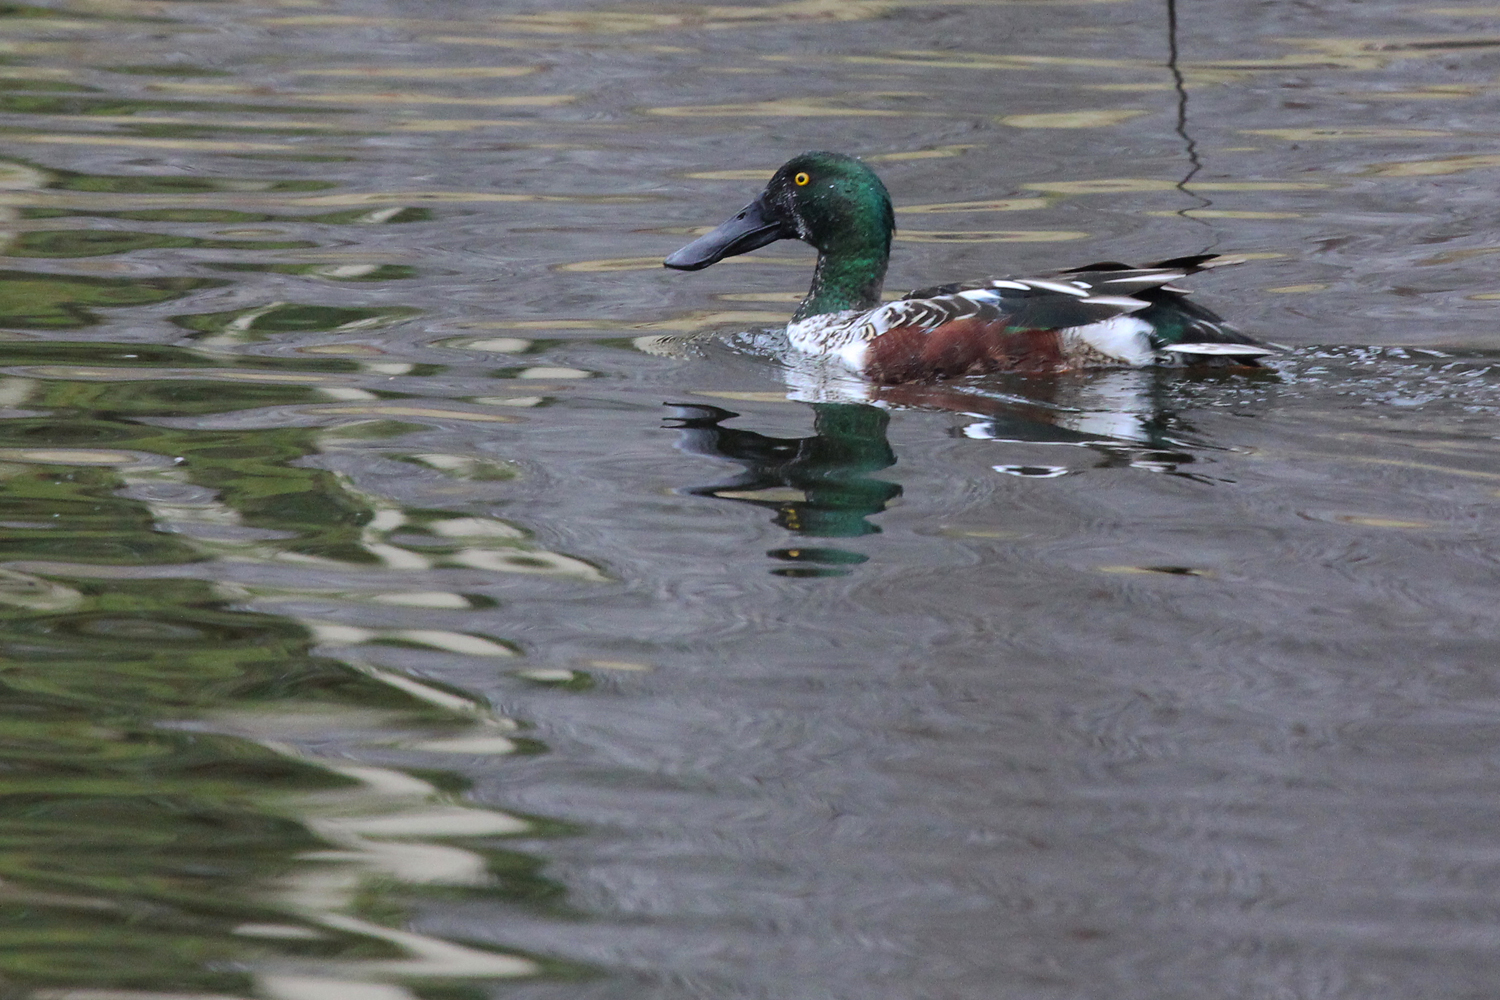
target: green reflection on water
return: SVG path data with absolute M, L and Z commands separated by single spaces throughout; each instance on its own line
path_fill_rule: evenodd
M 233 74 L 226 70 L 183 64 L 158 64 L 155 65 L 119 66 L 99 67 L 104 71 L 119 74 L 176 77 L 219 77 L 232 76 Z
M 0 449 L 113 448 L 164 456 L 178 460 L 188 481 L 215 490 L 247 527 L 297 534 L 295 538 L 274 544 L 278 549 L 360 563 L 377 561 L 358 541 L 373 512 L 363 500 L 343 489 L 334 473 L 291 464 L 317 450 L 317 427 L 286 427 L 269 430 L 183 432 L 120 420 L 121 414 L 185 415 L 325 401 L 309 388 L 214 382 L 60 382 L 45 383 L 31 405 L 67 407 L 68 415 L 0 421 Z M 203 558 L 203 552 L 153 528 L 150 512 L 115 495 L 123 485 L 114 469 L 14 464 L 0 499 L 0 518 L 36 521 L 45 526 L 33 531 L 10 530 L 0 535 L 0 558 L 85 560 L 123 564 L 185 562 Z
M 99 398 L 100 393 L 110 394 L 110 405 L 95 407 L 117 413 L 167 414 L 220 412 L 237 407 L 242 401 L 251 406 L 254 397 L 240 393 L 252 393 L 261 387 L 239 384 L 224 386 L 204 382 L 196 383 L 164 382 L 156 392 L 148 382 L 100 383 L 82 381 L 57 383 L 45 398 L 51 405 L 86 406 L 78 400 Z M 4 343 L 5 360 L 11 365 L 63 364 L 147 369 L 174 368 L 212 369 L 221 365 L 223 360 L 190 348 L 162 345 L 79 341 L 17 340 Z M 280 371 L 335 373 L 358 371 L 358 363 L 339 358 L 261 357 L 255 359 L 256 368 Z M 199 392 L 205 393 L 206 408 L 179 410 L 180 402 Z
M 221 312 L 173 316 L 171 322 L 200 334 L 245 333 L 277 333 L 347 329 L 353 328 L 364 329 L 387 325 L 419 314 L 419 310 L 404 307 L 362 308 L 338 307 L 294 303 Z
M 166 175 L 102 175 L 33 167 L 33 169 L 45 169 L 50 176 L 46 188 L 71 191 L 133 194 L 225 192 L 301 192 L 327 190 L 337 186 L 336 182 L 310 179 L 294 179 L 272 180 L 264 179 Z
M 402 208 L 358 209 L 312 215 L 292 215 L 219 209 L 171 208 L 117 211 L 76 208 L 52 208 L 28 207 L 19 210 L 20 217 L 26 219 L 43 219 L 67 217 L 91 217 L 150 222 L 228 224 L 279 222 L 300 222 L 324 224 L 387 224 L 432 221 L 432 211 L 424 208 Z
M 372 282 L 410 279 L 416 276 L 416 269 L 406 265 L 342 265 L 322 263 L 291 264 L 229 263 L 216 262 L 203 265 L 214 270 L 232 272 L 253 272 L 289 274 L 323 278 L 331 280 Z
M 285 113 L 286 107 L 275 105 L 255 105 L 222 101 L 169 100 L 142 100 L 137 98 L 103 95 L 56 96 L 43 94 L 7 93 L 0 91 L 0 113 L 83 116 L 118 116 L 149 112 L 210 112 L 244 114 L 262 113 L 271 114 Z M 350 114 L 349 109 L 299 106 L 298 114 Z
M 267 546 L 363 564 L 376 560 L 358 541 L 373 512 L 364 500 L 344 489 L 336 475 L 325 470 L 295 466 L 293 462 L 317 451 L 320 427 L 187 432 L 132 422 L 129 415 L 184 416 L 326 402 L 326 397 L 307 387 L 204 381 L 42 381 L 27 405 L 54 410 L 48 416 L 0 421 L 0 449 L 109 448 L 162 456 L 176 461 L 188 481 L 215 490 L 245 526 L 295 535 Z M 152 530 L 150 512 L 115 495 L 124 484 L 112 467 L 78 467 L 11 463 L 0 496 L 0 519 L 34 521 L 45 526 L 31 531 L 8 530 L 0 536 L 0 558 L 57 559 L 134 564 L 193 561 L 205 555 L 172 535 Z M 89 351 L 77 344 L 67 357 L 95 359 L 119 348 Z M 155 362 L 190 352 L 156 349 Z
M 353 963 L 409 958 L 394 942 L 287 900 L 286 888 L 333 862 L 304 857 L 330 848 L 303 820 L 318 795 L 375 793 L 337 770 L 251 738 L 211 731 L 214 719 L 252 721 L 327 717 L 357 712 L 363 726 L 452 727 L 454 715 L 349 664 L 314 653 L 311 630 L 297 620 L 236 607 L 211 580 L 133 578 L 132 568 L 199 565 L 214 546 L 163 529 L 161 509 L 130 495 L 131 488 L 165 482 L 207 488 L 242 527 L 263 526 L 291 539 L 256 543 L 266 551 L 318 552 L 350 562 L 371 557 L 356 544 L 371 505 L 331 473 L 294 465 L 318 450 L 319 427 L 226 431 L 147 426 L 129 418 L 237 411 L 322 400 L 310 387 L 205 381 L 80 382 L 32 381 L 26 405 L 49 414 L 0 421 L 0 561 L 0 752 L 0 979 L 8 989 L 79 988 L 257 993 L 256 970 L 298 961 Z M 541 875 L 539 859 L 492 845 L 464 849 L 481 860 L 486 880 L 463 886 L 395 888 L 388 880 L 372 880 L 337 904 L 341 912 L 396 927 L 407 922 L 406 906 L 424 899 L 471 896 L 556 911 L 564 890 Z M 114 361 L 122 345 L 20 343 L 28 360 Z M 195 357 L 190 350 L 134 348 L 146 366 Z M 449 796 L 468 790 L 451 771 L 415 774 Z M 477 995 L 438 981 L 420 995 Z M 566 831 L 529 818 L 531 837 Z M 545 973 L 577 973 L 546 962 Z
M 679 447 L 688 452 L 732 460 L 744 466 L 741 474 L 722 484 L 689 488 L 684 492 L 755 505 L 775 512 L 775 523 L 799 535 L 843 539 L 880 532 L 880 528 L 865 518 L 880 512 L 903 491 L 901 485 L 870 475 L 894 465 L 897 459 L 886 437 L 889 412 L 866 404 L 813 403 L 814 435 L 798 439 L 777 438 L 720 425 L 739 414 L 706 404 L 675 404 L 683 433 Z M 861 563 L 866 557 L 834 548 L 796 548 L 772 551 L 772 558 L 826 565 L 772 570 L 779 575 L 798 576 L 840 575 L 847 571 L 831 567 Z
M 12 19 L 53 19 L 59 17 L 59 11 L 50 8 L 18 4 L 2 4 L 0 8 L 0 18 Z M 85 12 L 81 12 L 74 8 L 67 11 L 67 18 L 81 20 L 90 19 L 97 16 Z M 138 20 L 135 18 L 110 18 L 114 20 Z
M 217 378 L 206 350 L 155 345 L 71 343 L 19 337 L 7 342 L 6 419 L 0 419 L 0 692 L 0 993 L 46 989 L 272 995 L 265 970 L 348 970 L 351 984 L 402 981 L 419 952 L 372 924 L 406 928 L 413 903 L 465 897 L 560 912 L 564 888 L 541 875 L 542 860 L 498 846 L 498 836 L 548 837 L 568 832 L 540 817 L 514 817 L 462 801 L 467 783 L 454 772 L 385 769 L 385 784 L 405 787 L 402 800 L 342 757 L 323 763 L 295 745 L 309 718 L 317 735 L 375 732 L 375 739 L 510 733 L 516 726 L 464 691 L 443 692 L 468 710 L 420 694 L 440 686 L 364 664 L 361 651 L 378 645 L 444 649 L 425 630 L 372 630 L 367 639 L 338 638 L 339 623 L 262 612 L 279 586 L 289 606 L 377 600 L 375 518 L 401 513 L 328 470 L 306 466 L 338 432 L 315 426 L 159 426 L 159 422 L 298 407 L 299 423 L 343 381 L 301 376 L 299 384 L 247 381 L 280 372 L 342 373 L 360 370 L 347 359 L 255 358 Z M 106 218 L 142 223 L 125 230 L 51 228 L 5 234 L 10 258 L 108 258 L 155 249 L 260 251 L 316 248 L 304 239 L 227 239 L 212 233 L 150 232 L 155 226 L 275 223 L 361 225 L 430 221 L 430 209 L 385 205 L 308 213 L 239 210 L 233 196 L 323 191 L 339 186 L 330 180 L 229 177 L 191 169 L 175 175 L 85 173 L 8 160 L 7 201 L 89 202 L 102 207 L 14 207 L 5 219 Z M 95 325 L 103 308 L 157 305 L 232 281 L 194 277 L 101 277 L 97 264 L 88 276 L 0 270 L 0 328 L 59 331 Z M 373 850 L 335 828 L 390 817 L 417 827 L 424 808 L 494 815 L 496 821 L 479 847 L 473 833 L 434 833 L 482 862 L 475 879 L 431 886 L 370 862 L 401 853 L 403 834 L 370 833 Z M 419 314 L 417 309 L 274 302 L 251 308 L 173 316 L 191 338 L 373 329 Z M 71 83 L 0 80 L 0 113 L 121 116 L 159 109 L 257 114 L 271 109 L 236 103 L 88 95 Z M 231 261 L 217 267 L 363 282 L 411 277 L 406 265 L 304 262 Z M 537 571 L 579 574 L 581 566 L 512 538 L 463 538 L 450 548 Z M 411 993 L 425 998 L 482 996 L 427 967 Z M 512 961 L 469 976 L 579 974 L 559 963 Z M 328 597 L 286 565 L 360 581 L 347 596 Z M 180 136 L 229 127 L 140 123 L 135 133 Z M 248 563 L 278 582 L 260 587 L 186 577 L 233 578 Z M 342 432 L 342 436 L 430 429 L 388 421 Z M 540 743 L 515 737 L 515 752 L 545 752 Z M 210 208 L 173 207 L 195 194 Z
M 200 553 L 176 536 L 155 531 L 151 513 L 139 504 L 115 495 L 121 484 L 116 473 L 109 469 L 0 462 L 0 519 L 7 523 L 0 537 L 0 560 L 71 560 L 84 558 L 93 563 L 134 565 L 186 562 L 202 558 Z M 5 446 L 36 447 L 38 436 L 46 439 L 48 448 L 69 445 L 92 447 L 118 444 L 121 435 L 108 433 L 108 428 L 69 426 L 68 432 L 53 437 L 35 425 L 4 436 Z
M 85 257 L 111 255 L 146 249 L 251 249 L 262 250 L 311 248 L 319 244 L 301 240 L 265 241 L 208 239 L 152 233 L 79 229 L 75 230 L 34 231 L 18 234 L 6 249 L 7 256 L 16 257 L 51 258 Z
M 312 655 L 306 631 L 284 618 L 232 609 L 215 597 L 210 584 L 189 580 L 111 580 L 75 585 L 79 608 L 65 614 L 29 614 L 20 609 L 0 609 L 0 650 L 9 658 L 0 679 L 7 709 L 0 716 L 0 758 L 8 772 L 0 802 L 0 878 L 5 881 L 6 917 L 0 924 L 0 975 L 13 984 L 244 990 L 250 977 L 232 969 L 274 957 L 395 958 L 395 950 L 370 938 L 318 930 L 302 940 L 250 941 L 234 932 L 244 924 L 301 924 L 296 915 L 257 901 L 255 888 L 296 868 L 298 854 L 324 846 L 281 806 L 293 793 L 350 786 L 348 778 L 241 738 L 160 726 L 209 709 L 330 703 L 415 712 L 409 698 L 336 662 Z M 522 899 L 548 898 L 548 887 L 518 859 L 508 859 Z
M 28 79 L 9 77 L 0 79 L 0 91 L 40 91 L 63 92 L 96 92 L 97 88 L 57 80 L 39 79 Z
M 215 279 L 180 277 L 136 278 L 110 278 L 58 275 L 12 270 L 0 270 L 0 325 L 30 329 L 74 329 L 98 324 L 101 318 L 90 310 L 95 308 L 150 305 L 182 297 L 196 290 L 222 286 L 228 282 Z

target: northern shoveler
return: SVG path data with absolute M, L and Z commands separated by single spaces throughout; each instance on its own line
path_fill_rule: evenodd
M 801 239 L 820 251 L 811 287 L 786 329 L 792 348 L 810 355 L 834 358 L 873 381 L 890 384 L 1000 371 L 1051 372 L 1083 367 L 1206 364 L 1257 366 L 1256 358 L 1276 352 L 1230 326 L 1214 313 L 1191 302 L 1170 282 L 1229 261 L 1210 254 L 1171 259 L 1140 267 L 1107 261 L 1035 278 L 996 278 L 924 288 L 882 305 L 881 296 L 895 224 L 891 200 L 880 178 L 862 161 L 844 154 L 809 151 L 778 168 L 765 190 L 736 216 L 666 258 L 665 267 L 694 271 L 783 239 Z

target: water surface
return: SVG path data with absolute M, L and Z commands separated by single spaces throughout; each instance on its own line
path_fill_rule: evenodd
M 921 0 L 642 5 L 62 0 L 0 9 L 0 676 L 2 992 L 36 1000 L 437 1000 L 580 998 L 1482 998 L 1500 975 L 1496 499 L 1500 494 L 1500 285 L 1493 277 L 1497 8 L 1390 3 L 932 2 Z M 697 275 L 663 271 L 660 257 L 736 210 L 789 155 L 820 146 L 866 155 L 892 188 L 900 227 L 889 287 L 1120 259 L 1235 252 L 1247 262 L 1191 279 L 1200 301 L 1289 350 L 1263 375 L 1115 372 L 900 388 L 812 403 L 764 346 L 807 282 L 811 251 L 784 243 Z

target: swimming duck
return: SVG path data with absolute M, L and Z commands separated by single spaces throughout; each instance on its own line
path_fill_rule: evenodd
M 880 178 L 862 160 L 843 154 L 819 151 L 800 154 L 778 169 L 763 192 L 737 215 L 664 259 L 666 267 L 694 271 L 783 239 L 800 239 L 819 250 L 811 287 L 786 329 L 790 344 L 797 351 L 838 360 L 875 382 L 891 384 L 1001 371 L 1052 372 L 1086 367 L 1205 364 L 1257 366 L 1256 358 L 1276 352 L 1230 326 L 1214 313 L 1189 301 L 1171 282 L 1229 261 L 1212 254 L 1175 258 L 1135 268 L 1112 260 L 1033 278 L 995 278 L 923 288 L 882 305 L 881 296 L 895 224 L 891 200 Z

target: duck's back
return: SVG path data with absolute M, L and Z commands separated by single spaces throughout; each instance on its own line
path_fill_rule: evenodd
M 1093 366 L 1204 363 L 1254 365 L 1257 357 L 1274 352 L 1189 300 L 1170 282 L 1223 262 L 1213 254 L 1165 261 L 1139 268 L 1108 261 L 1037 278 L 996 278 L 924 288 L 864 313 L 844 313 L 813 317 L 788 331 L 801 349 L 838 355 L 876 381 L 891 383 L 1001 371 L 1046 372 Z

